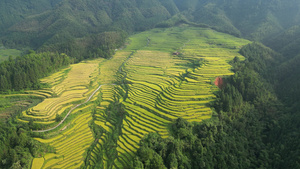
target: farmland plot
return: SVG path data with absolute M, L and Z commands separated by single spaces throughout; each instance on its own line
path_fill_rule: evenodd
M 84 101 L 101 84 L 101 88 L 89 102 L 77 108 L 72 112 L 70 120 L 57 130 L 46 134 L 46 138 L 35 138 L 41 142 L 48 144 L 55 148 L 55 151 L 33 161 L 33 166 L 42 166 L 42 168 L 100 168 L 130 168 L 141 140 L 148 132 L 157 132 L 163 137 L 169 137 L 168 125 L 179 117 L 183 118 L 191 122 L 200 122 L 205 119 L 211 118 L 213 111 L 208 104 L 215 99 L 214 92 L 218 90 L 213 81 L 220 76 L 232 75 L 231 66 L 227 63 L 235 57 L 243 58 L 238 52 L 241 47 L 250 41 L 244 40 L 208 29 L 181 26 L 167 29 L 155 29 L 134 35 L 129 40 L 129 45 L 122 50 L 118 50 L 111 59 L 102 59 L 74 65 L 43 80 L 46 83 L 50 84 L 51 88 L 33 92 L 27 94 L 41 95 L 46 98 L 43 102 L 29 110 L 23 112 L 19 120 L 28 123 L 32 118 L 35 123 L 48 126 L 55 122 L 56 114 L 62 115 L 76 104 Z
M 124 50 L 132 52 L 130 56 L 126 53 L 128 58 L 120 69 L 122 70 L 117 77 L 120 84 L 124 84 L 114 86 L 114 101 L 123 106 L 125 114 L 117 114 L 123 117 L 110 120 L 106 117 L 110 115 L 106 109 L 102 109 L 102 123 L 98 123 L 108 132 L 102 137 L 106 137 L 99 142 L 100 145 L 95 149 L 94 154 L 101 153 L 103 154 L 99 157 L 92 159 L 87 168 L 92 168 L 96 166 L 96 159 L 102 159 L 101 168 L 123 168 L 130 167 L 141 138 L 150 132 L 156 132 L 164 137 L 168 137 L 168 125 L 173 121 L 179 117 L 186 119 L 191 122 L 200 122 L 211 117 L 213 110 L 209 107 L 209 103 L 215 99 L 214 92 L 219 89 L 213 83 L 216 77 L 234 74 L 230 70 L 231 66 L 227 63 L 236 56 L 242 58 L 238 52 L 240 47 L 250 42 L 237 38 L 207 29 L 183 27 L 176 28 L 162 29 L 156 29 L 132 36 L 130 39 L 131 44 Z M 105 148 L 109 145 L 115 148 Z M 117 94 L 120 90 L 124 94 Z M 113 144 L 106 144 L 109 142 L 113 142 Z M 119 139 L 112 139 L 113 136 Z M 113 162 L 107 159 L 114 159 Z M 116 122 L 121 119 L 121 123 Z

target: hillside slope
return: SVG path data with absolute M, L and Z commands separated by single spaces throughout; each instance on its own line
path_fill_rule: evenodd
M 92 0 L 64 0 L 52 10 L 46 11 L 37 15 L 28 16 L 27 18 L 9 28 L 7 36 L 3 37 L 4 43 L 11 46 L 16 45 L 30 46 L 35 48 L 39 48 L 45 43 L 51 44 L 63 41 L 73 38 L 80 38 L 90 34 L 94 34 L 110 30 L 124 30 L 129 32 L 136 31 L 140 31 L 151 28 L 158 22 L 170 18 L 171 15 L 178 12 L 177 8 L 171 3 L 167 1 L 152 0 L 136 2 L 134 0 L 112 1 L 106 1 L 102 0 L 98 1 Z
M 62 0 L 24 0 L 20 1 L 16 0 L 3 0 L 1 1 L 0 2 L 0 31 L 1 29 L 0 34 L 1 36 L 4 31 L 2 31 L 8 28 L 14 24 L 23 20 L 28 16 L 37 14 L 47 10 L 53 9 L 57 3 L 58 3 Z
M 220 31 L 247 38 L 253 40 L 265 42 L 282 32 L 300 23 L 300 2 L 296 0 L 272 0 L 268 1 L 254 0 L 239 0 L 231 1 L 215 0 L 211 1 L 189 0 L 184 1 L 178 0 L 149 0 L 145 1 L 125 0 L 120 1 L 116 0 L 109 1 L 101 0 L 97 1 L 93 0 L 58 0 L 52 1 L 48 0 L 44 0 L 37 3 L 30 1 L 23 1 L 18 5 L 11 7 L 14 1 L 4 3 L 2 2 L 1 6 L 7 9 L 0 12 L 2 21 L 0 27 L 4 29 L 0 32 L 2 43 L 7 46 L 29 46 L 36 49 L 44 45 L 60 42 L 68 39 L 84 37 L 91 34 L 95 34 L 107 31 L 124 30 L 130 33 L 149 29 L 162 22 L 180 13 L 191 22 L 205 24 L 211 26 Z

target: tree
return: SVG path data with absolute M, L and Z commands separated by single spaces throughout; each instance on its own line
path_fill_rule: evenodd
M 55 121 L 58 122 L 62 121 L 63 117 L 61 115 L 57 114 L 56 115 Z

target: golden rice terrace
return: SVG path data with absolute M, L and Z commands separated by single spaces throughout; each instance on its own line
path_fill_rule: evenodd
M 41 130 L 53 127 L 61 121 L 60 117 L 65 117 L 68 111 L 78 104 L 85 103 L 75 108 L 61 125 L 54 129 L 43 134 L 43 138 L 35 138 L 40 142 L 48 144 L 54 148 L 53 152 L 34 159 L 31 168 L 77 168 L 81 167 L 88 168 L 130 168 L 136 152 L 139 147 L 139 142 L 144 135 L 150 132 L 156 132 L 164 137 L 168 137 L 168 125 L 179 117 L 186 119 L 191 122 L 200 122 L 211 117 L 213 111 L 208 104 L 215 99 L 214 91 L 220 90 L 214 84 L 214 80 L 220 76 L 232 75 L 231 66 L 227 63 L 235 57 L 243 58 L 238 52 L 241 47 L 249 43 L 249 41 L 238 38 L 209 29 L 181 26 L 167 29 L 155 29 L 134 35 L 129 39 L 126 48 L 118 49 L 113 57 L 107 60 L 101 59 L 79 63 L 44 79 L 43 82 L 50 84 L 50 88 L 37 91 L 28 91 L 28 95 L 32 95 L 46 98 L 43 102 L 22 113 L 18 120 L 24 122 L 32 122 L 39 125 Z M 93 95 L 91 94 L 101 85 L 100 90 Z M 91 100 L 84 103 L 91 96 Z

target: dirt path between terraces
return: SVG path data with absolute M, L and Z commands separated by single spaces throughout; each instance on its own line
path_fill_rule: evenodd
M 58 123 L 55 127 L 43 130 L 37 130 L 31 132 L 45 132 L 53 130 L 60 126 L 66 119 L 69 115 L 71 112 L 72 112 L 78 107 L 90 101 L 91 99 L 100 88 L 105 85 L 116 85 L 114 84 L 102 84 L 104 85 L 100 85 L 90 96 L 86 101 L 75 106 L 70 109 L 72 110 L 69 110 L 69 111 L 62 121 Z

